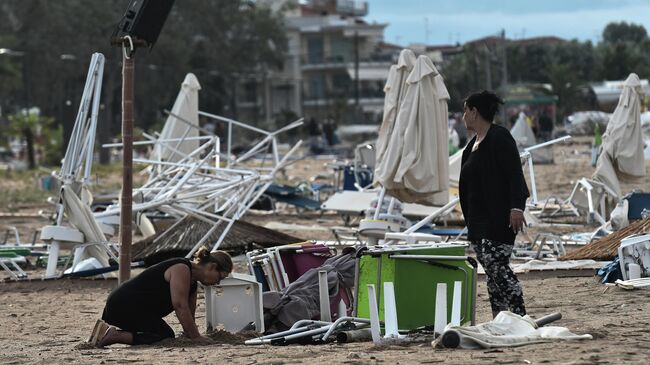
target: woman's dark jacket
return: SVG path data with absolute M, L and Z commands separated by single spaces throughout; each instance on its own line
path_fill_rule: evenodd
M 512 208 L 525 210 L 525 203 L 529 193 L 523 174 L 521 162 L 515 141 L 508 130 L 493 123 L 479 147 L 480 153 L 474 174 L 480 176 L 480 184 L 469 184 L 468 181 L 463 181 L 463 174 L 461 173 L 459 184 L 459 191 L 461 207 L 468 227 L 468 233 L 470 241 L 476 241 L 484 238 L 508 244 L 514 244 L 515 234 L 509 226 L 510 220 L 510 212 Z M 469 193 L 469 186 L 477 187 L 482 197 L 483 206 L 478 207 L 470 206 L 468 197 Z M 479 209 L 482 217 L 487 221 L 485 227 L 477 233 L 472 231 L 471 217 L 478 215 L 471 209 Z M 462 157 L 462 167 L 467 162 L 476 139 L 475 135 L 464 149 Z

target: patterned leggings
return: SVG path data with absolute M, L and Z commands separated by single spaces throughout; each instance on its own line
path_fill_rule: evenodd
M 493 316 L 505 309 L 522 316 L 526 314 L 523 297 L 523 292 L 520 284 L 516 276 L 509 266 L 510 257 L 513 249 L 512 245 L 501 243 L 486 239 L 480 241 L 472 242 L 473 249 L 475 250 L 478 260 L 483 267 L 487 277 L 487 285 Z

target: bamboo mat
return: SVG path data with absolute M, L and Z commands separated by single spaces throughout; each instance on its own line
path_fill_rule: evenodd
M 604 261 L 612 260 L 617 255 L 621 240 L 635 234 L 650 233 L 650 218 L 646 218 L 646 219 L 635 221 L 628 226 L 618 231 L 612 233 L 579 249 L 561 257 L 560 260 L 567 260 L 590 259 Z
M 167 230 L 157 235 L 135 243 L 133 249 L 134 260 L 146 260 L 153 257 L 183 256 L 191 250 L 194 246 L 208 231 L 213 225 L 189 216 L 184 218 L 182 222 L 172 230 Z M 270 247 L 300 242 L 305 240 L 243 221 L 236 221 L 221 244 L 220 249 L 227 250 L 246 250 L 251 248 Z M 208 240 L 209 246 L 218 240 L 226 225 L 222 224 L 212 234 Z

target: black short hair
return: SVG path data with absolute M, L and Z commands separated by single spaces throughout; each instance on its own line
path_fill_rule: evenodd
M 486 121 L 491 122 L 494 120 L 494 117 L 499 110 L 500 105 L 504 104 L 504 101 L 492 91 L 484 90 L 482 91 L 473 93 L 466 97 L 464 101 L 465 105 L 469 108 L 476 108 L 479 113 Z

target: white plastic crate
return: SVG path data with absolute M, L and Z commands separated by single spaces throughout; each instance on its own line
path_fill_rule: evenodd
M 629 280 L 629 265 L 631 264 L 640 265 L 640 277 L 650 276 L 650 234 L 643 235 L 629 237 L 621 240 L 620 246 L 618 250 L 621 271 L 624 280 Z
M 229 277 L 221 280 L 220 284 L 205 288 L 206 310 L 206 324 L 208 329 L 214 329 L 222 327 L 226 331 L 234 333 L 238 332 L 252 322 L 255 322 L 255 330 L 261 333 L 264 332 L 263 310 L 262 303 L 262 291 L 261 284 L 257 282 L 254 276 L 236 273 L 232 273 Z

